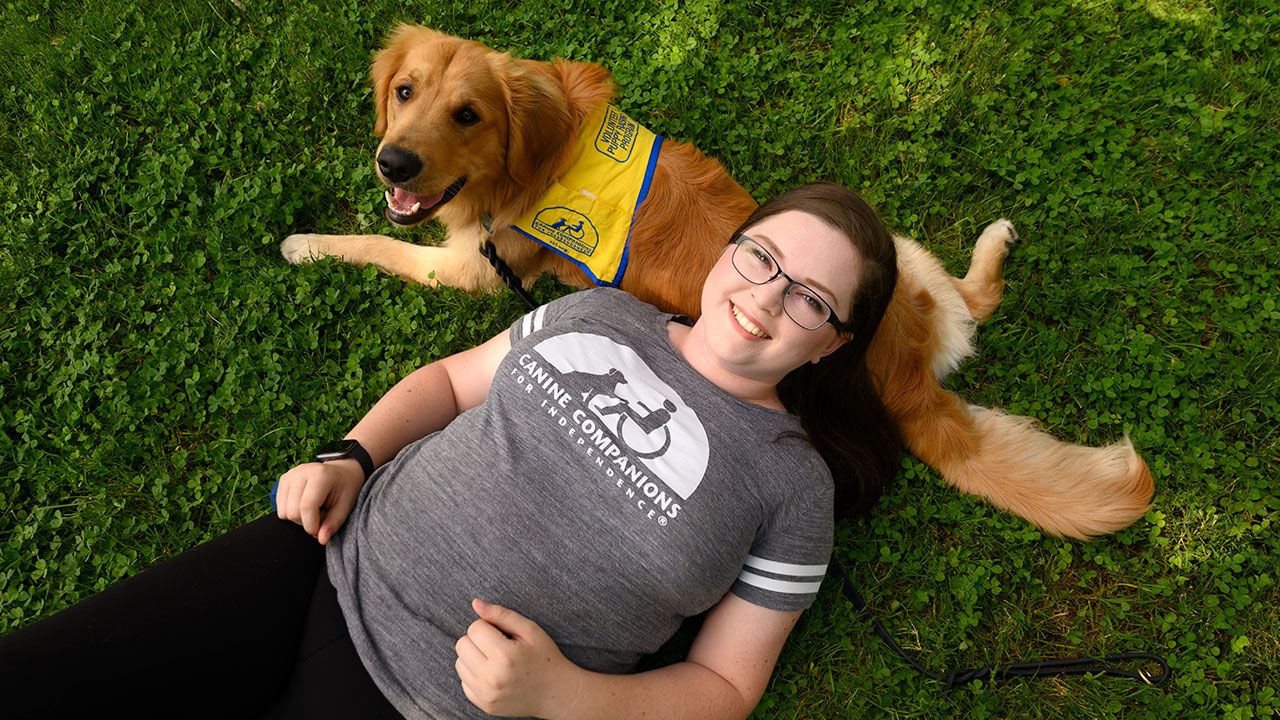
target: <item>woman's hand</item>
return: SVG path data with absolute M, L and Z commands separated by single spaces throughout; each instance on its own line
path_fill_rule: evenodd
M 479 617 L 455 646 L 458 657 L 455 666 L 468 699 L 486 713 L 501 716 L 534 716 L 542 718 L 554 718 L 565 715 L 574 703 L 585 672 L 564 657 L 553 640 L 534 622 L 509 609 L 474 599 L 472 606 Z
M 280 479 L 276 494 L 277 513 L 279 517 L 299 524 L 322 545 L 326 544 L 343 524 L 354 506 L 364 480 L 364 471 L 355 459 L 343 459 L 323 463 L 315 462 L 299 465 L 286 472 Z

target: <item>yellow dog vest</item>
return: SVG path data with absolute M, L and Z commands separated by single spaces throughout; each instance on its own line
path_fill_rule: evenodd
M 612 106 L 607 105 L 583 123 L 573 150 L 572 163 L 568 171 L 552 184 L 531 210 L 511 227 L 573 261 L 598 285 L 618 286 L 626 269 L 630 233 L 635 212 L 646 197 L 662 139 Z

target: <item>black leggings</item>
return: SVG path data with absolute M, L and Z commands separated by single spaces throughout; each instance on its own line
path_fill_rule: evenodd
M 369 678 L 349 638 L 335 592 L 325 572 L 324 548 L 295 524 L 269 515 L 170 559 L 54 615 L 0 639 L 0 706 L 7 717 L 88 717 L 94 711 L 118 709 L 133 717 L 400 718 Z

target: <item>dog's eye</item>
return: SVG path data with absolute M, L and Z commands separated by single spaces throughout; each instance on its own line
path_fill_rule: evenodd
M 408 100 L 412 97 L 413 91 L 411 86 L 405 85 L 396 88 L 395 93 L 398 99 L 403 102 Z
M 455 121 L 460 124 L 466 126 L 472 125 L 479 122 L 480 118 L 476 112 L 470 107 L 466 106 L 455 112 L 454 117 Z

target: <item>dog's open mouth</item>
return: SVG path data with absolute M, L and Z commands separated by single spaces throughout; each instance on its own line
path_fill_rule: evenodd
M 387 203 L 386 217 L 390 222 L 400 225 L 409 226 L 425 220 L 439 207 L 453 199 L 466 182 L 466 178 L 459 178 L 442 192 L 429 195 L 418 195 L 397 187 L 387 190 L 385 196 Z

